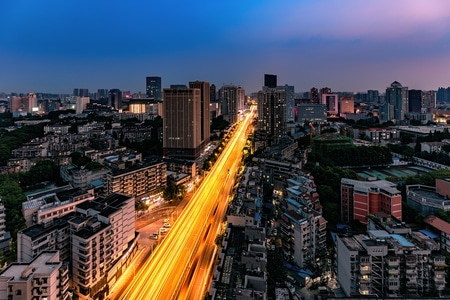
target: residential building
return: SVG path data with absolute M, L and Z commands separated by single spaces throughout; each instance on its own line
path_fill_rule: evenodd
M 404 120 L 409 108 L 408 95 L 408 88 L 401 85 L 398 81 L 394 81 L 391 86 L 386 89 L 386 94 L 384 103 L 380 105 L 380 111 L 379 116 L 380 122 L 393 121 L 398 124 L 399 124 Z
M 26 263 L 12 263 L 0 272 L 0 300 L 7 300 L 11 299 L 18 300 L 41 299 L 59 299 L 64 300 L 71 299 L 69 289 L 69 269 L 67 264 L 63 263 L 59 256 L 59 251 L 45 251 L 30 262 Z
M 280 138 L 287 133 L 286 126 L 286 91 L 264 86 L 262 91 L 259 91 L 257 95 L 258 101 L 258 131 L 265 134 L 265 139 L 268 146 L 270 146 L 277 143 Z
M 194 160 L 199 157 L 203 149 L 202 147 L 201 112 L 201 90 L 194 88 L 173 88 L 169 89 L 164 89 L 163 114 L 163 156 L 166 156 Z
M 160 161 L 153 161 L 149 162 L 137 163 L 136 165 L 123 169 L 111 170 L 104 176 L 104 191 L 105 195 L 109 195 L 113 193 L 124 193 L 133 196 L 137 198 L 142 195 L 147 194 L 153 194 L 161 192 L 167 185 L 166 164 Z
M 401 192 L 397 189 L 395 184 L 386 180 L 368 181 L 359 181 L 346 178 L 341 178 L 341 218 L 344 222 L 349 223 L 354 220 L 358 220 L 363 224 L 367 224 L 367 215 L 382 212 L 401 221 L 402 219 L 402 199 Z
M 418 296 L 429 292 L 436 288 L 439 292 L 445 288 L 445 272 L 447 268 L 444 256 L 436 253 L 433 243 L 423 243 L 424 236 L 420 235 L 414 235 L 410 238 L 399 234 L 391 234 L 382 230 L 369 230 L 367 235 L 345 236 L 337 236 L 336 240 L 337 266 L 337 278 L 342 290 L 347 297 L 369 295 L 375 296 L 380 298 L 385 297 Z
M 285 210 L 280 220 L 281 230 L 282 247 L 285 258 L 289 261 L 293 262 L 301 268 L 310 268 L 321 269 L 325 263 L 325 257 L 327 252 L 326 247 L 326 235 L 327 221 L 322 217 L 321 213 L 293 199 L 288 198 L 284 200 L 286 204 Z
M 90 102 L 90 98 L 88 97 L 77 97 L 76 100 L 76 113 L 79 114 L 83 113 L 83 111 L 87 108 L 87 104 Z
M 11 235 L 9 231 L 6 231 L 6 216 L 5 207 L 1 197 L 0 195 L 0 252 L 3 253 L 8 253 L 10 250 L 10 243 Z
M 75 188 L 87 189 L 87 188 L 91 187 L 92 183 L 96 181 L 103 181 L 103 179 L 108 170 L 104 168 L 94 170 L 90 170 L 83 167 L 78 167 L 72 164 L 70 165 L 60 166 L 60 175 L 64 182 L 68 183 Z
M 245 90 L 239 86 L 231 85 L 223 85 L 219 90 L 218 94 L 219 98 L 221 114 L 225 120 L 231 123 L 234 123 L 238 121 L 238 116 L 240 111 L 242 111 L 245 97 Z
M 122 91 L 119 89 L 112 89 L 108 91 L 108 105 L 113 108 L 117 110 L 121 110 L 122 108 Z
M 72 278 L 73 289 L 80 300 L 103 298 L 108 295 L 110 289 L 122 274 L 122 268 L 129 266 L 131 257 L 137 252 L 137 238 L 135 232 L 135 198 L 124 194 L 112 194 L 106 197 L 83 203 L 78 205 L 75 216 L 69 220 L 71 236 Z
M 75 211 L 76 205 L 86 201 L 94 199 L 94 193 L 93 189 L 85 190 L 78 188 L 74 188 L 70 185 L 54 188 L 48 190 L 27 194 L 27 201 L 22 203 L 22 212 L 27 228 L 35 224 L 43 224 L 51 222 L 52 219 L 59 218 Z
M 438 238 L 440 249 L 447 252 L 448 253 L 450 253 L 450 223 L 447 222 L 433 215 L 430 215 L 424 219 L 424 222 L 429 225 L 432 229 L 434 231 L 436 231 L 439 237 Z
M 162 99 L 162 92 L 161 77 L 155 76 L 148 76 L 150 77 L 146 77 L 146 97 L 149 98 L 153 99 L 156 101 L 161 101 Z
M 197 81 L 193 82 L 189 82 L 189 87 L 192 88 L 200 89 L 200 111 L 201 109 L 200 118 L 200 132 L 201 146 L 203 149 L 207 145 L 210 140 L 210 110 L 209 112 L 210 106 L 210 86 L 209 82 Z

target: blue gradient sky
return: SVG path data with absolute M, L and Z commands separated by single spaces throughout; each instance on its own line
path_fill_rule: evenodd
M 111 0 L 0 0 L 0 92 L 43 92 L 70 93 L 76 87 L 90 90 L 118 88 L 134 92 L 145 91 L 145 76 L 162 76 L 163 88 L 173 84 L 185 84 L 193 80 L 205 80 L 219 87 L 223 84 L 241 85 L 249 93 L 261 89 L 264 73 L 277 74 L 279 84 L 295 85 L 295 91 L 306 91 L 313 87 L 329 87 L 334 91 L 364 91 L 368 89 L 385 90 L 395 79 L 411 89 L 433 89 L 450 86 L 450 0 L 382 0 L 372 1 L 350 0 L 278 1 L 256 0 L 201 1 Z

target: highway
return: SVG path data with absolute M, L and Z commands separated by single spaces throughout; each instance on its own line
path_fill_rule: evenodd
M 178 219 L 161 244 L 156 249 L 142 267 L 121 299 L 201 299 L 208 288 L 211 278 L 211 269 L 216 251 L 215 238 L 219 232 L 225 214 L 230 192 L 234 185 L 234 179 L 242 158 L 242 151 L 247 139 L 247 130 L 253 120 L 254 114 L 252 110 L 237 126 L 234 133 L 222 153 L 197 191 L 181 213 Z

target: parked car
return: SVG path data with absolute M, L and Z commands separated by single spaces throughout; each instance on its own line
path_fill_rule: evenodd
M 162 226 L 159 230 L 160 233 L 163 234 L 167 232 L 167 229 L 163 227 Z
M 158 239 L 159 238 L 159 234 L 157 233 L 152 233 L 154 234 L 150 235 L 150 238 L 153 239 Z
M 168 223 L 164 223 L 163 226 L 165 228 L 170 228 L 170 224 Z
M 168 223 L 169 221 L 169 219 L 167 218 L 163 220 L 163 223 Z

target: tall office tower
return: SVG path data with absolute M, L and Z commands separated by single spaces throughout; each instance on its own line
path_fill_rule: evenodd
M 146 94 L 147 98 L 152 98 L 156 100 L 154 101 L 160 101 L 163 99 L 162 98 L 161 77 L 153 76 L 149 76 L 151 77 L 146 77 Z
M 239 107 L 239 102 L 244 100 L 241 95 L 245 95 L 245 91 L 240 87 L 232 85 L 223 85 L 219 90 L 219 100 L 221 108 L 221 114 L 225 120 L 231 123 L 236 123 L 238 119 Z
M 321 94 L 321 104 L 325 104 L 327 108 L 327 114 L 330 115 L 336 116 L 338 113 L 338 105 L 339 101 L 338 100 L 339 98 L 337 94 Z
M 163 100 L 162 104 L 163 118 L 163 156 L 170 157 L 174 157 L 194 160 L 199 157 L 202 150 L 201 129 L 201 90 L 193 88 L 167 88 L 163 90 Z
M 189 87 L 192 88 L 200 89 L 201 93 L 200 106 L 201 112 L 200 127 L 201 133 L 201 137 L 200 135 L 203 149 L 207 145 L 210 140 L 210 109 L 209 111 L 210 105 L 210 86 L 209 82 L 197 81 L 193 82 L 189 82 Z
M 264 74 L 264 86 L 268 88 L 276 88 L 277 84 L 277 75 L 269 74 Z
M 294 121 L 295 119 L 294 111 L 295 103 L 295 89 L 293 85 L 287 85 L 287 84 L 283 86 L 277 86 L 277 89 L 286 91 L 286 121 Z
M 408 91 L 409 107 L 409 112 L 415 112 L 419 113 L 421 112 L 422 104 L 422 91 L 420 90 L 410 90 Z
M 450 87 L 445 88 L 441 87 L 439 87 L 436 94 L 436 101 L 439 102 L 450 102 Z
M 313 87 L 310 90 L 310 102 L 314 104 L 318 104 L 320 103 L 319 98 L 319 93 L 317 88 Z
M 279 90 L 265 86 L 262 91 L 259 91 L 257 95 L 258 103 L 258 130 L 266 135 L 266 141 L 269 146 L 277 143 L 282 136 L 286 134 L 286 90 Z
M 76 114 L 80 114 L 86 109 L 87 105 L 90 101 L 90 98 L 88 97 L 77 97 L 76 100 Z
M 431 112 L 435 107 L 436 109 L 436 91 L 431 90 L 429 91 L 423 91 L 422 94 L 422 110 L 427 112 Z
M 74 97 L 79 96 L 79 89 L 78 88 L 74 88 L 73 91 L 73 96 L 76 96 Z
M 353 114 L 354 112 L 354 101 L 353 97 L 342 97 L 340 101 L 340 113 L 343 114 Z
M 110 89 L 108 93 L 108 105 L 118 110 L 120 110 L 122 107 L 122 94 L 121 90 L 117 89 Z
M 210 84 L 210 102 L 216 102 L 216 87 L 213 83 L 211 86 Z
M 385 100 L 383 104 L 380 105 L 380 109 L 379 116 L 380 122 L 393 121 L 396 123 L 399 123 L 404 120 L 405 115 L 408 111 L 409 106 L 408 101 L 408 88 L 402 86 L 399 82 L 395 81 L 386 90 Z
M 378 103 L 379 99 L 379 91 L 377 90 L 368 90 L 367 93 L 367 102 L 372 103 Z

